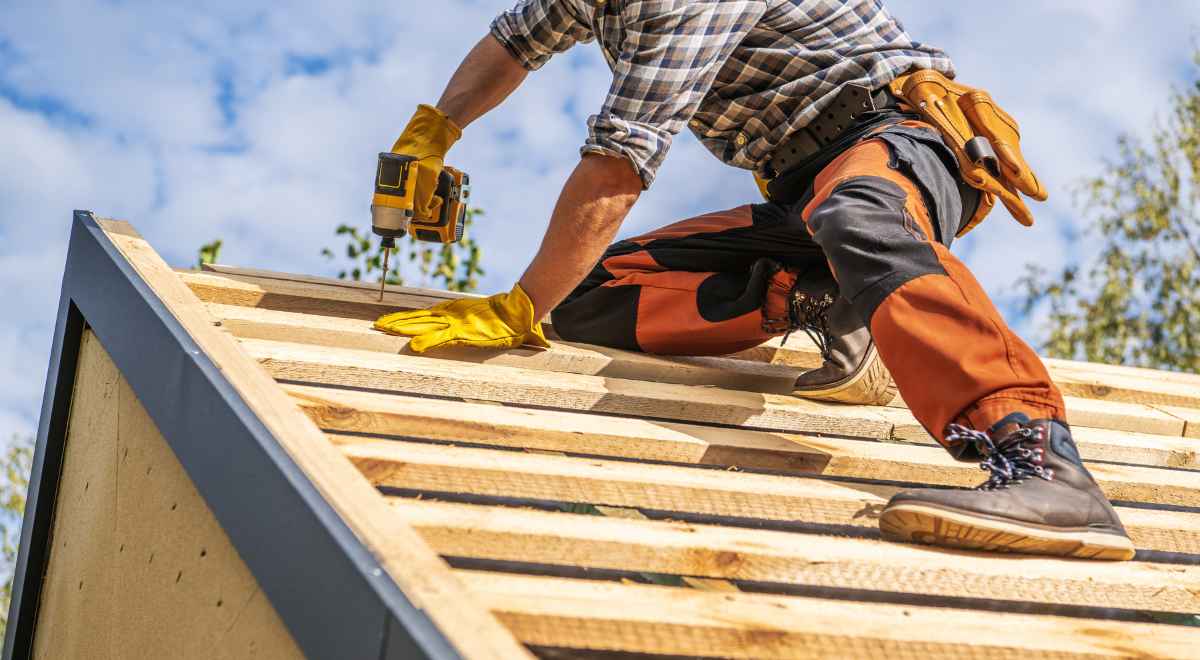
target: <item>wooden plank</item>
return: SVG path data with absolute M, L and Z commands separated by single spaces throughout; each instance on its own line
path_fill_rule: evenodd
M 800 369 L 725 358 L 703 357 L 669 357 L 569 342 L 556 341 L 550 349 L 520 348 L 505 351 L 457 348 L 439 350 L 432 357 L 468 362 L 657 382 L 712 386 L 761 392 L 790 393 Z M 222 327 L 238 337 L 292 342 L 339 348 L 411 354 L 406 349 L 410 338 L 383 333 L 372 328 L 372 321 L 213 303 L 208 305 L 209 312 L 220 321 Z
M 214 363 L 241 397 L 353 531 L 371 551 L 417 608 L 423 609 L 465 657 L 492 658 L 529 657 L 527 651 L 486 611 L 473 605 L 447 565 L 409 527 L 391 515 L 385 503 L 340 454 L 325 441 L 322 433 L 259 366 L 245 355 L 232 337 L 216 330 L 202 303 L 128 223 L 101 219 L 106 235 Z
M 1102 410 L 1104 405 L 1111 404 L 1146 407 L 1165 405 L 1174 405 L 1193 408 L 1200 404 L 1200 386 L 1166 381 L 1157 381 L 1140 377 L 1129 378 L 1124 376 L 1058 371 L 1050 374 L 1063 395 L 1069 409 L 1080 404 L 1074 402 L 1089 402 L 1093 409 Z M 907 405 L 899 395 L 887 405 L 897 408 L 906 408 Z
M 502 366 L 471 364 L 437 359 L 247 339 L 241 345 L 264 365 L 272 375 L 281 380 L 302 381 L 421 394 L 469 398 L 510 403 L 668 419 L 877 438 L 890 438 L 892 425 L 865 407 L 853 407 L 805 400 L 790 396 L 572 374 L 565 374 Z
M 1160 370 L 1137 367 L 1041 357 L 1053 377 L 1061 373 L 1078 377 L 1102 377 L 1109 376 L 1167 382 L 1200 387 L 1200 374 Z M 778 336 L 761 345 L 735 354 L 729 357 L 807 368 L 812 362 L 819 350 L 804 333 L 792 333 L 785 345 Z
M 920 447 L 847 439 L 622 418 L 604 418 L 558 411 L 538 411 L 288 384 L 285 388 L 321 428 L 353 432 L 440 440 L 628 458 L 791 471 L 832 476 L 956 486 L 975 486 L 983 477 L 975 464 L 956 461 L 938 446 Z M 1200 483 L 1189 473 L 1134 466 L 1091 464 L 1091 468 L 1110 497 L 1131 501 L 1200 506 Z
M 747 362 L 722 358 L 667 358 L 585 345 L 555 342 L 560 347 L 550 351 L 522 349 L 506 352 L 461 350 L 438 353 L 439 357 L 537 369 L 676 383 L 713 385 L 764 392 L 784 392 L 794 373 L 790 370 L 761 372 Z M 190 285 L 204 296 L 199 280 L 206 277 L 218 280 L 215 290 L 224 296 L 216 299 L 234 303 L 218 307 L 218 313 L 227 317 L 223 324 L 236 334 L 250 338 L 275 339 L 285 337 L 289 340 L 327 346 L 391 352 L 403 350 L 407 340 L 370 331 L 368 323 L 392 305 L 380 306 L 372 300 L 357 300 L 354 304 L 366 304 L 370 309 L 348 319 L 324 316 L 337 310 L 327 309 L 325 299 L 311 298 L 307 289 L 283 297 L 290 301 L 283 307 L 298 307 L 305 312 L 233 311 L 230 307 L 259 304 L 275 305 L 283 294 L 266 292 L 260 286 L 224 280 L 204 274 L 187 274 Z M 1145 405 L 1068 397 L 1068 420 L 1075 425 L 1167 435 L 1182 435 L 1185 423 L 1178 418 Z M 924 431 L 912 418 L 900 438 L 922 437 Z M 902 399 L 894 404 L 904 406 Z
M 459 575 L 485 606 L 491 608 L 526 644 L 590 650 L 733 658 L 893 658 L 897 660 L 1022 658 L 1185 657 L 1193 655 L 1200 636 L 1195 629 L 1175 626 L 900 605 L 867 603 L 762 594 L 728 594 L 658 586 L 461 571 Z
M 881 507 L 900 487 L 870 483 L 829 481 L 811 477 L 763 474 L 548 455 L 392 441 L 371 441 L 356 436 L 335 437 L 333 439 L 370 481 L 376 485 L 425 491 L 602 505 L 838 527 L 876 528 Z M 1200 554 L 1200 514 L 1117 507 L 1137 548 Z
M 284 388 L 317 425 L 324 429 L 370 434 L 419 437 L 429 439 L 624 457 L 636 459 L 691 463 L 701 463 L 710 443 L 685 432 L 672 430 L 664 423 L 635 418 L 597 416 L 565 411 L 528 409 L 484 403 L 471 403 L 321 387 L 287 384 Z
M 653 460 L 815 472 L 841 469 L 827 445 L 849 442 L 852 448 L 859 442 L 777 432 L 712 427 L 620 417 L 597 417 L 586 413 L 552 410 L 533 410 L 493 404 L 468 403 L 391 394 L 289 384 L 283 387 L 322 429 L 382 435 L 405 436 Z M 1080 428 L 1075 428 L 1075 438 L 1085 460 L 1104 460 L 1163 467 L 1200 467 L 1200 445 L 1189 439 Z M 917 426 L 921 436 L 900 440 L 932 447 L 937 443 Z M 884 464 L 879 464 L 875 474 L 858 476 L 897 479 Z M 976 480 L 981 477 L 974 465 L 958 464 Z M 949 461 L 948 455 L 939 448 L 936 452 Z M 915 458 L 907 453 L 905 461 Z
M 265 307 L 273 309 L 371 320 L 391 309 L 424 307 L 464 295 L 425 289 L 394 287 L 388 291 L 382 304 L 378 301 L 376 290 L 366 284 L 223 267 L 220 276 L 190 273 L 181 274 L 185 281 L 206 301 L 229 304 Z M 1132 371 L 1113 368 L 1090 370 L 1087 363 L 1067 363 L 1061 361 L 1050 364 L 1051 375 L 1065 395 L 1081 398 L 1128 403 L 1200 406 L 1200 388 L 1197 383 L 1179 376 L 1148 377 L 1142 370 Z M 796 332 L 785 347 L 778 337 L 760 347 L 736 354 L 741 360 L 773 363 L 781 367 L 808 368 L 820 365 L 820 358 L 810 340 Z M 223 278 L 227 278 L 230 291 L 221 291 Z M 781 359 L 782 352 L 789 355 Z
M 1087 427 L 1164 436 L 1182 436 L 1185 425 L 1184 420 L 1152 407 L 1141 404 L 1091 400 L 1064 396 L 1067 407 L 1067 421 L 1074 427 Z M 919 442 L 928 437 L 923 428 L 906 408 L 888 405 L 874 410 L 895 424 L 896 439 Z
M 1193 408 L 1200 407 L 1200 385 L 1193 383 L 1179 383 L 1167 378 L 1156 379 L 1112 373 L 1100 373 L 1071 370 L 1057 369 L 1051 372 L 1052 378 L 1064 395 L 1103 401 L 1184 406 Z
M 130 388 L 90 330 L 83 337 L 60 495 L 45 593 L 34 638 L 34 656 L 41 658 L 303 658 L 290 634 Z M 71 559 L 87 559 L 84 567 Z
M 799 369 L 725 358 L 701 357 L 667 357 L 567 342 L 556 342 L 551 350 L 521 348 L 509 351 L 494 351 L 462 348 L 439 351 L 436 358 L 531 369 L 678 384 L 705 385 L 767 393 L 788 393 Z M 225 329 L 242 338 L 278 340 L 338 348 L 403 353 L 409 339 L 375 331 L 369 321 L 213 303 L 207 308 Z M 1068 397 L 1070 422 L 1080 426 L 1109 425 L 1133 430 L 1151 428 L 1173 436 L 1182 433 L 1183 425 L 1175 415 L 1138 404 L 1123 404 Z M 1110 435 L 1108 445 L 1118 445 L 1084 457 L 1091 459 L 1132 462 L 1159 461 L 1147 464 L 1186 466 L 1196 457 L 1194 451 L 1172 447 L 1160 458 L 1138 458 L 1138 447 L 1125 451 L 1116 437 Z M 911 415 L 899 417 L 897 440 L 932 441 Z
M 1043 358 L 1043 362 L 1053 371 L 1066 371 L 1090 375 L 1115 375 L 1123 377 L 1146 379 L 1163 382 L 1170 382 L 1188 385 L 1200 386 L 1200 374 L 1121 365 L 1051 358 Z
M 1072 434 L 1083 458 L 1088 461 L 1105 461 L 1168 467 L 1200 468 L 1200 444 L 1172 433 L 1162 434 L 1086 426 L 1077 421 L 1081 415 L 1068 413 L 1068 418 L 1073 417 Z M 908 410 L 892 408 L 879 411 L 882 416 L 893 422 L 893 440 L 898 442 L 934 446 L 940 446 Z M 1150 415 L 1142 419 L 1147 427 L 1170 431 L 1178 429 L 1178 421 Z M 1126 417 L 1111 416 L 1114 426 L 1135 426 L 1136 415 L 1146 414 L 1144 410 L 1126 410 L 1130 416 Z M 1084 421 L 1104 422 L 1104 419 L 1089 418 Z M 1107 404 L 1111 405 L 1141 407 L 1136 404 Z
M 378 282 L 368 282 L 280 272 L 262 269 L 239 267 L 230 265 L 209 263 L 202 265 L 201 271 L 265 279 L 272 279 L 370 291 L 378 295 L 380 287 Z M 385 290 L 398 293 L 425 296 L 447 300 L 476 297 L 484 297 L 480 294 L 456 292 L 440 289 L 386 284 Z
M 398 308 L 423 308 L 442 301 L 439 298 L 389 291 L 382 302 L 378 300 L 378 290 L 373 295 L 364 289 L 315 285 L 267 278 L 211 273 L 181 272 L 177 276 L 195 295 L 205 302 L 284 310 L 299 313 L 373 320 Z
M 1051 373 L 1058 371 L 1073 372 L 1079 376 L 1110 375 L 1200 386 L 1200 374 L 1051 358 L 1042 358 Z M 804 333 L 793 333 L 785 344 L 780 336 L 769 340 L 759 347 L 737 354 L 743 358 L 804 368 L 819 366 L 820 360 L 812 358 L 820 351 Z M 236 276 L 306 283 L 324 287 L 347 288 L 377 292 L 377 284 L 371 283 L 217 264 L 205 264 L 202 270 Z M 483 297 L 479 294 L 453 292 L 440 289 L 387 285 L 386 290 L 395 294 L 422 296 L 444 300 L 451 300 L 466 297 Z M 774 355 L 780 352 L 787 354 L 786 359 Z
M 629 415 L 780 430 L 933 443 L 909 412 L 881 407 L 842 406 L 777 395 L 546 372 L 509 367 L 467 364 L 430 358 L 422 358 L 258 340 L 243 340 L 244 346 L 278 378 L 440 396 L 454 396 L 516 404 Z M 1088 458 L 1131 458 L 1147 448 L 1132 440 L 1126 443 L 1110 434 L 1100 457 L 1089 452 Z M 1194 453 L 1178 446 L 1172 460 L 1194 460 Z
M 1088 400 L 1148 405 L 1174 405 L 1195 408 L 1200 405 L 1200 375 L 1196 374 L 1055 359 L 1043 358 L 1051 377 L 1068 399 Z M 802 333 L 793 333 L 785 345 L 778 336 L 760 346 L 737 353 L 728 357 L 805 369 L 820 365 L 819 349 Z M 897 407 L 905 407 L 901 400 L 893 403 Z
M 951 552 L 929 547 L 872 540 L 671 522 L 393 499 L 397 514 L 416 529 L 442 555 L 449 556 L 691 576 L 820 587 L 858 589 L 892 593 L 1188 613 L 1200 609 L 1200 567 L 1127 562 L 1102 562 L 976 552 Z
M 1185 425 L 1181 435 L 1190 438 L 1200 438 L 1200 410 L 1177 406 L 1172 406 L 1156 405 L 1155 408 L 1181 421 Z

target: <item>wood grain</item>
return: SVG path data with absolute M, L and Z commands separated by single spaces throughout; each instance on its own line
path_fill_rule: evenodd
M 450 556 L 774 583 L 993 600 L 1194 613 L 1200 604 L 1200 567 L 1129 562 L 1102 562 L 976 552 L 947 552 L 941 549 L 871 540 L 671 522 L 393 499 L 396 514 L 417 529 L 440 554 Z
M 611 416 L 600 417 L 582 412 L 535 409 L 333 388 L 288 384 L 283 387 L 322 429 L 359 433 L 416 437 L 642 459 L 800 471 L 829 474 L 847 467 L 829 447 L 848 446 L 851 456 L 862 442 L 781 432 L 719 427 Z M 1085 460 L 1103 460 L 1162 467 L 1200 467 L 1200 446 L 1190 439 L 1083 428 L 1074 429 L 1076 442 Z M 936 462 L 950 459 L 935 441 L 918 426 L 919 436 L 892 438 L 925 447 L 915 450 L 922 456 L 936 456 Z M 888 473 L 890 463 L 863 466 L 873 478 L 901 479 Z M 907 462 L 913 458 L 901 447 L 879 449 Z M 974 465 L 958 463 L 958 467 L 976 481 L 982 477 Z M 883 454 L 876 454 L 870 461 L 883 461 Z
M 419 537 L 415 531 L 391 515 L 382 499 L 334 447 L 330 446 L 319 429 L 301 413 L 275 381 L 241 350 L 233 338 L 213 327 L 214 321 L 194 294 L 128 223 L 110 220 L 99 221 L 108 238 L 219 369 L 229 383 L 280 444 L 417 607 L 424 610 L 464 656 L 483 658 L 530 657 L 524 648 L 488 612 L 473 605 L 448 567 Z
M 439 350 L 433 358 L 560 372 L 667 383 L 713 386 L 759 392 L 789 393 L 801 369 L 718 357 L 668 357 L 584 344 L 556 341 L 550 350 L 524 347 L 505 351 L 473 348 L 451 348 Z M 372 321 L 358 319 L 295 313 L 267 309 L 210 303 L 207 308 L 224 329 L 241 338 L 284 341 L 322 346 L 414 355 L 406 349 L 409 338 L 384 333 L 374 329 Z
M 525 643 L 579 649 L 734 658 L 894 658 L 898 660 L 1023 658 L 1186 657 L 1193 655 L 1200 636 L 1195 628 L 988 612 L 984 615 L 970 610 L 852 602 L 759 594 L 715 593 L 689 589 L 588 580 L 547 578 L 464 571 L 459 574 L 479 600 L 494 611 Z
M 422 491 L 591 504 L 837 527 L 877 528 L 878 516 L 888 499 L 899 490 L 898 486 L 850 481 L 832 481 L 804 476 L 764 474 L 472 448 L 377 440 L 332 434 L 332 438 L 373 484 Z M 1200 554 L 1200 514 L 1118 507 L 1118 512 L 1137 548 Z
M 290 634 L 158 430 L 95 337 L 89 330 L 81 346 L 62 484 L 58 499 L 50 560 L 34 643 L 36 657 L 43 658 L 261 658 L 265 660 L 304 657 Z
M 573 374 L 547 372 L 524 368 L 474 364 L 431 358 L 319 347 L 291 343 L 246 339 L 241 345 L 278 379 L 439 396 L 446 396 L 625 415 L 818 433 L 834 433 L 861 437 L 888 438 L 893 426 L 868 408 L 809 401 L 789 396 Z
M 383 306 L 378 302 L 374 288 L 367 284 L 219 266 L 222 276 L 231 279 L 234 288 L 252 286 L 259 288 L 259 297 L 230 296 L 219 291 L 219 281 L 216 277 L 200 278 L 185 274 L 185 280 L 207 301 L 269 307 L 273 309 L 346 315 L 369 321 L 382 313 L 381 309 L 426 307 L 441 301 L 465 295 L 426 289 L 390 288 Z M 1046 360 L 1051 376 L 1066 396 L 1097 400 L 1152 405 L 1156 404 L 1200 408 L 1200 376 L 1062 360 Z M 821 363 L 817 348 L 801 333 L 794 333 L 785 346 L 780 338 L 770 340 L 763 345 L 734 355 L 742 360 L 769 363 L 782 367 L 811 368 Z

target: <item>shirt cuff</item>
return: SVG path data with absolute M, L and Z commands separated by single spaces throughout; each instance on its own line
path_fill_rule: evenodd
M 643 182 L 643 189 L 649 188 L 670 147 L 673 137 L 671 133 L 651 124 L 626 120 L 610 115 L 594 115 L 588 119 L 589 134 L 581 150 L 581 154 L 593 153 L 628 158 Z
M 491 22 L 490 33 L 517 61 L 524 68 L 530 72 L 538 69 L 550 60 L 551 54 L 545 53 L 536 48 L 532 41 L 513 26 L 513 19 L 506 14 L 500 14 Z

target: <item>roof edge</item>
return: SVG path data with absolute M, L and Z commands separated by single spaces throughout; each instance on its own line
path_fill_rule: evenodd
M 231 383 L 112 242 L 91 211 L 75 211 L 43 404 L 2 658 L 30 658 L 64 449 L 80 341 L 84 328 L 91 327 L 144 406 L 302 650 L 310 657 L 411 657 L 456 658 L 461 656 L 426 612 L 416 607 L 254 412 Z

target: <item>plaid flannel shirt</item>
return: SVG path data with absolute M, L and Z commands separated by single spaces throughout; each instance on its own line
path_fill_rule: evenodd
M 877 89 L 912 68 L 935 69 L 953 76 L 952 62 L 940 49 L 913 41 L 878 0 L 524 0 L 492 21 L 491 32 L 524 67 L 533 71 L 576 43 L 598 40 L 614 77 L 602 109 L 588 120 L 589 135 L 581 151 L 628 157 L 648 188 L 674 137 L 686 124 L 709 150 L 727 164 L 758 171 L 778 145 L 818 115 L 846 82 Z

